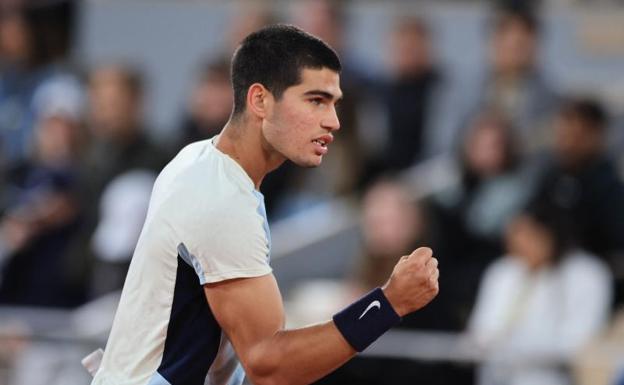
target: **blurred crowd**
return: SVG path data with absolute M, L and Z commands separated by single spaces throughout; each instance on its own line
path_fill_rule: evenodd
M 401 328 L 462 332 L 485 358 L 475 373 L 444 364 L 435 366 L 402 361 L 376 363 L 366 359 L 357 360 L 321 383 L 352 384 L 463 383 L 525 385 L 573 384 L 569 362 L 611 327 L 617 328 L 615 313 L 624 305 L 624 148 L 611 140 L 623 124 L 599 95 L 563 92 L 550 84 L 537 63 L 542 27 L 534 2 L 511 2 L 492 7 L 487 27 L 487 64 L 469 86 L 458 87 L 438 59 L 432 27 L 424 16 L 398 16 L 383 46 L 387 75 L 373 77 L 345 54 L 340 83 L 345 96 L 338 108 L 342 126 L 321 168 L 303 171 L 288 163 L 267 177 L 262 186 L 270 222 L 336 197 L 354 197 L 361 210 L 361 245 L 354 270 L 343 284 L 344 302 L 384 282 L 398 259 L 418 246 L 431 246 L 440 262 L 440 295 L 429 307 L 404 319 Z M 16 305 L 73 308 L 121 288 L 145 216 L 153 181 L 160 170 L 185 144 L 217 135 L 230 116 L 232 100 L 228 60 L 242 36 L 270 22 L 291 22 L 327 41 L 340 53 L 346 50 L 344 2 L 301 0 L 287 18 L 275 16 L 270 7 L 254 6 L 239 15 L 222 39 L 222 54 L 200 65 L 178 126 L 166 143 L 155 141 L 143 111 L 147 86 L 141 69 L 114 61 L 85 68 L 72 57 L 79 2 L 0 1 L 0 305 Z M 432 186 L 405 183 L 412 171 L 441 163 L 444 182 L 428 181 Z M 617 373 L 602 383 L 615 384 Z

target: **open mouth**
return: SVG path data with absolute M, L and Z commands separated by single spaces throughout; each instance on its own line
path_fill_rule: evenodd
M 333 136 L 329 134 L 326 134 L 312 140 L 312 142 L 315 146 L 315 151 L 317 155 L 325 155 L 328 151 L 328 146 L 333 140 Z
M 321 139 L 315 139 L 311 142 L 313 142 L 320 145 L 321 147 L 326 148 L 328 143 L 325 140 Z

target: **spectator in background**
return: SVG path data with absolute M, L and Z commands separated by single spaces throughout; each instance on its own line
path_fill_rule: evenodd
M 362 236 L 362 245 L 361 256 L 358 261 L 352 284 L 358 296 L 383 283 L 383 274 L 391 272 L 397 255 L 402 255 L 416 247 L 431 245 L 430 222 L 430 213 L 425 202 L 415 200 L 410 191 L 396 180 L 383 177 L 370 186 L 365 193 L 362 202 L 362 216 L 361 220 Z M 457 328 L 452 322 L 452 309 L 448 309 L 450 299 L 446 293 L 440 292 L 435 302 L 417 314 L 409 315 L 402 320 L 401 327 L 416 329 L 447 330 Z
M 121 256 L 116 252 L 102 250 L 96 247 L 102 243 L 91 238 L 100 221 L 106 218 L 106 214 L 99 211 L 104 192 L 117 177 L 136 171 L 142 171 L 130 175 L 134 175 L 141 179 L 138 183 L 129 185 L 138 187 L 132 189 L 147 200 L 150 196 L 141 193 L 145 188 L 145 172 L 154 174 L 164 166 L 167 160 L 162 150 L 153 144 L 144 125 L 142 113 L 143 93 L 143 83 L 140 74 L 131 68 L 115 65 L 106 65 L 95 68 L 90 74 L 88 83 L 89 95 L 88 127 L 91 137 L 83 166 L 84 199 L 90 209 L 87 213 L 87 224 L 84 228 L 83 243 L 77 247 L 76 252 L 83 248 L 93 252 L 92 295 L 97 295 L 121 288 L 133 250 L 129 250 L 127 255 Z M 128 213 L 128 217 L 141 216 L 143 205 L 134 205 L 138 213 Z M 118 239 L 124 235 L 111 235 L 111 239 Z M 141 228 L 142 220 L 130 222 L 138 222 L 137 229 Z M 125 227 L 118 227 L 118 231 L 124 231 Z M 114 254 L 114 258 L 109 257 Z
M 15 6 L 11 8 L 4 6 L 0 14 L 0 58 L 1 62 L 0 77 L 0 119 L 1 149 L 0 154 L 3 167 L 20 160 L 26 156 L 32 128 L 32 111 L 30 111 L 30 105 L 33 93 L 37 83 L 33 68 L 35 67 L 32 26 L 27 23 L 24 9 L 20 10 Z
M 387 141 L 377 163 L 382 170 L 400 171 L 442 150 L 439 141 L 450 141 L 441 137 L 447 134 L 439 124 L 438 114 L 443 114 L 442 97 L 445 88 L 441 72 L 434 62 L 432 43 L 429 29 L 421 19 L 412 17 L 399 20 L 390 35 L 388 59 L 390 70 L 390 78 L 385 87 L 383 103 L 388 123 Z
M 0 167 L 7 166 L 24 160 L 32 155 L 33 146 L 32 142 L 34 126 L 40 118 L 36 116 L 34 98 L 39 89 L 46 87 L 47 82 L 56 81 L 59 76 L 63 77 L 72 76 L 67 59 L 71 46 L 76 6 L 76 2 L 62 0 L 46 4 L 35 4 L 31 2 L 1 2 L 0 7 Z
M 220 59 L 204 64 L 201 69 L 197 81 L 191 93 L 181 131 L 181 141 L 176 147 L 175 152 L 179 151 L 184 146 L 192 142 L 209 138 L 219 133 L 229 118 L 232 110 L 233 95 L 230 80 L 230 60 Z
M 593 255 L 570 247 L 570 238 L 565 221 L 561 222 L 553 211 L 547 208 L 535 207 L 524 212 L 513 220 L 507 231 L 507 254 L 488 267 L 480 286 L 478 299 L 470 320 L 468 331 L 476 345 L 486 356 L 485 364 L 479 370 L 478 385 L 531 385 L 538 384 L 561 385 L 571 384 L 570 374 L 563 370 L 563 364 L 569 361 L 581 348 L 606 327 L 610 313 L 611 289 L 611 275 L 606 265 Z
M 385 282 L 385 274 L 391 272 L 397 261 L 397 256 L 404 255 L 415 248 L 426 245 L 424 214 L 421 208 L 410 195 L 408 190 L 392 179 L 380 179 L 367 190 L 362 201 L 362 215 L 361 220 L 363 248 L 354 286 L 359 287 L 360 294 L 367 292 L 371 289 Z
M 608 150 L 613 156 L 619 171 L 620 176 L 624 179 L 624 97 L 620 98 L 620 103 L 609 102 L 605 99 L 606 104 L 613 113 L 611 124 L 609 126 L 609 133 L 607 138 Z
M 480 85 L 468 88 L 471 92 L 465 96 L 469 106 L 467 116 L 473 116 L 484 108 L 497 110 L 513 123 L 514 133 L 521 142 L 520 150 L 523 155 L 529 155 L 544 147 L 548 140 L 547 121 L 556 105 L 556 96 L 538 69 L 537 60 L 539 37 L 539 27 L 537 18 L 527 6 L 505 7 L 495 15 L 490 40 L 489 65 L 488 71 Z
M 154 145 L 148 135 L 148 130 L 143 121 L 143 81 L 141 75 L 136 70 L 118 65 L 104 65 L 94 69 L 89 76 L 88 83 L 89 96 L 88 127 L 91 138 L 85 161 L 85 183 L 93 189 L 97 198 L 111 180 L 125 171 L 135 169 L 159 170 L 167 163 L 161 149 Z
M 231 56 L 244 38 L 251 33 L 276 22 L 272 10 L 268 1 L 260 0 L 261 1 L 243 2 L 236 4 L 232 19 L 229 23 L 230 27 L 224 39 L 224 45 L 223 53 L 226 58 Z
M 432 212 L 433 244 L 441 264 L 445 266 L 444 278 L 448 283 L 444 290 L 452 293 L 447 296 L 456 302 L 448 306 L 453 310 L 451 329 L 462 330 L 472 306 L 482 272 L 489 263 L 502 252 L 501 238 L 505 224 L 526 201 L 530 192 L 530 185 L 520 165 L 511 125 L 502 117 L 492 112 L 483 112 L 480 116 L 476 117 L 465 133 L 459 158 L 459 174 L 456 184 L 432 196 L 429 201 Z
M 81 217 L 81 209 L 77 199 L 78 189 L 77 171 L 82 140 L 82 94 L 65 93 L 65 86 L 54 87 L 50 85 L 38 94 L 36 101 L 38 121 L 35 128 L 34 155 L 32 160 L 23 160 L 10 169 L 7 175 L 7 203 L 0 221 L 0 302 L 6 304 L 65 307 L 76 306 L 84 300 L 83 289 L 72 274 L 73 267 L 65 254 L 77 233 Z
M 106 185 L 99 202 L 99 216 L 97 225 L 90 240 L 90 250 L 95 258 L 95 268 L 91 282 L 92 295 L 98 295 L 121 289 L 144 222 L 147 214 L 152 189 L 157 175 L 150 169 L 131 169 L 122 173 L 114 178 Z
M 619 176 L 614 161 L 607 155 L 606 140 L 608 119 L 605 110 L 596 100 L 585 98 L 570 98 L 563 103 L 555 118 L 555 144 L 552 156 L 546 165 L 538 183 L 533 201 L 540 204 L 548 204 L 557 207 L 570 225 L 575 228 L 575 237 L 579 246 L 605 259 L 613 270 L 617 282 L 616 304 L 621 304 L 624 299 L 623 287 L 624 279 L 624 186 Z

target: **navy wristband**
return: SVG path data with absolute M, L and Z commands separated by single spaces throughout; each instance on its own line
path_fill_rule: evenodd
M 364 350 L 371 344 L 392 327 L 397 325 L 401 321 L 401 317 L 397 314 L 384 294 L 382 288 L 376 288 L 360 299 L 333 316 L 333 320 L 336 326 L 346 340 L 356 351 L 360 352 Z

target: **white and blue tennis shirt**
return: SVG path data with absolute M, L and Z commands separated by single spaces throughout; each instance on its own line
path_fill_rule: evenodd
M 263 197 L 255 188 L 253 182 L 239 164 L 216 148 L 211 139 L 188 145 L 164 168 L 155 183 L 146 220 L 134 253 L 102 362 L 91 385 L 237 385 L 242 383 L 244 373 L 230 343 L 215 319 L 205 297 L 203 285 L 235 278 L 254 277 L 269 274 L 270 238 Z

